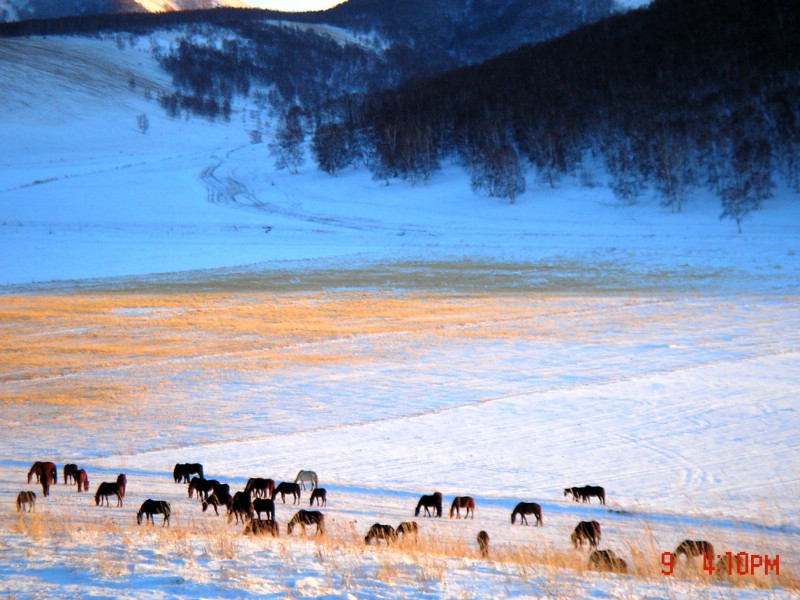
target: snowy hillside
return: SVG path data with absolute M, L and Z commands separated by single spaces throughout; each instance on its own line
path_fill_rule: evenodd
M 797 399 L 800 347 L 800 205 L 777 192 L 738 232 L 713 198 L 690 197 L 682 213 L 672 214 L 650 195 L 622 207 L 605 185 L 605 174 L 591 167 L 555 188 L 532 178 L 514 205 L 475 195 L 459 167 L 448 167 L 425 184 L 374 181 L 363 169 L 328 176 L 307 163 L 296 176 L 274 169 L 268 139 L 254 145 L 249 132 L 273 117 L 257 105 L 237 106 L 229 123 L 167 118 L 154 99 L 172 84 L 153 58 L 150 46 L 170 39 L 115 37 L 0 39 L 0 287 L 0 411 L 6 430 L 0 445 L 0 588 L 11 597 L 63 596 L 214 597 L 635 597 L 782 598 L 797 595 L 800 420 Z M 328 492 L 328 534 L 319 540 L 285 532 L 296 506 L 278 502 L 279 540 L 243 537 L 240 525 L 205 512 L 171 476 L 176 462 L 203 462 L 207 473 L 239 490 L 252 475 L 290 481 L 301 468 L 314 468 Z M 671 577 L 661 574 L 663 555 L 684 539 L 711 539 L 718 550 L 780 560 L 780 573 L 757 570 L 727 581 L 679 564 Z M 588 548 L 573 549 L 568 533 L 582 519 L 602 522 L 602 548 L 613 548 L 631 567 L 627 575 L 586 571 Z M 77 463 L 90 473 L 90 494 L 58 483 L 46 499 L 26 476 L 33 460 Z M 446 498 L 470 494 L 478 503 L 474 520 L 413 517 L 418 497 L 438 489 Z M 421 542 L 410 549 L 366 546 L 362 540 L 371 523 L 418 522 Z M 174 508 L 170 528 L 136 524 L 136 510 L 147 497 L 169 500 Z M 97 507 L 93 491 L 125 471 L 130 485 L 123 506 Z M 511 525 L 509 515 L 517 501 L 538 501 L 544 514 L 542 527 Z M 574 503 L 562 489 L 587 483 L 606 486 L 608 505 Z M 17 513 L 13 501 L 20 490 L 37 491 L 36 513 Z M 474 538 L 481 528 L 492 535 L 491 560 L 480 559 Z

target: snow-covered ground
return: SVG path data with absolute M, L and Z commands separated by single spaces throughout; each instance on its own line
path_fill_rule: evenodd
M 253 112 L 237 112 L 229 124 L 167 119 L 153 98 L 171 84 L 150 56 L 148 40 L 0 39 L 0 295 L 2 436 L 0 448 L 0 591 L 12 597 L 518 597 L 789 597 L 797 594 L 800 417 L 797 395 L 800 368 L 800 201 L 781 190 L 737 232 L 734 223 L 718 220 L 719 203 L 699 193 L 676 215 L 651 198 L 621 207 L 592 171 L 552 189 L 529 174 L 528 191 L 513 205 L 471 194 L 467 177 L 451 166 L 424 185 L 376 182 L 360 170 L 329 177 L 307 164 L 297 176 L 275 171 L 266 144 L 250 144 Z M 251 475 L 291 480 L 299 468 L 314 468 L 329 492 L 329 535 L 322 541 L 256 539 L 239 536 L 240 526 L 204 513 L 170 477 L 173 464 L 202 461 L 208 474 L 240 490 Z M 677 578 L 661 576 L 661 555 L 685 538 L 713 540 L 717 550 L 780 558 L 780 577 L 745 575 L 733 587 L 679 571 Z M 25 483 L 32 460 L 79 463 L 95 485 L 126 471 L 130 490 L 124 507 L 97 508 L 91 496 L 59 484 L 32 515 L 17 515 L 13 500 Z M 437 489 L 446 497 L 473 495 L 478 507 L 474 521 L 420 518 L 421 548 L 409 551 L 366 548 L 360 541 L 371 523 L 411 520 L 418 497 Z M 587 550 L 572 551 L 568 534 L 579 520 L 600 521 L 604 548 L 612 548 L 632 566 L 629 576 L 585 572 Z M 172 501 L 174 514 L 170 529 L 135 525 L 135 510 L 147 496 Z M 543 505 L 543 528 L 511 526 L 509 512 L 522 499 Z M 583 484 L 604 485 L 608 506 L 574 504 L 561 490 Z M 482 528 L 492 535 L 493 560 L 479 560 L 474 536 Z M 294 509 L 278 504 L 278 520 L 284 525 Z

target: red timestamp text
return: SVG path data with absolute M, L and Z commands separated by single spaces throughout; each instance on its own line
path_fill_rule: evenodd
M 780 575 L 780 555 L 769 556 L 765 554 L 757 553 L 740 552 L 734 553 L 729 551 L 721 554 L 702 553 L 703 570 L 712 575 L 716 573 L 721 575 L 726 574 L 730 576 L 735 574 L 740 576 L 761 574 L 768 575 L 772 573 Z M 662 568 L 661 573 L 666 576 L 672 575 L 674 571 L 676 555 L 671 552 L 663 552 L 661 558 Z

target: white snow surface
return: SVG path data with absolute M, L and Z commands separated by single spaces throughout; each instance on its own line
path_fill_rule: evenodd
M 186 382 L 187 395 L 220 404 L 218 420 L 178 438 L 168 432 L 188 403 L 160 418 L 163 434 L 121 440 L 114 423 L 98 424 L 96 437 L 72 436 L 68 424 L 38 420 L 23 405 L 2 404 L 0 585 L 8 597 L 370 597 L 782 598 L 796 596 L 796 589 L 697 585 L 687 578 L 605 575 L 542 567 L 523 572 L 514 565 L 470 557 L 433 557 L 419 564 L 380 548 L 336 555 L 335 548 L 284 536 L 279 541 L 235 537 L 231 554 L 190 537 L 166 547 L 161 528 L 139 528 L 135 542 L 112 538 L 147 496 L 169 498 L 174 507 L 173 528 L 202 514 L 170 476 L 175 462 L 202 462 L 208 474 L 240 489 L 251 475 L 291 480 L 300 467 L 317 470 L 329 493 L 328 518 L 364 534 L 371 523 L 410 520 L 419 494 L 474 495 L 478 505 L 475 521 L 417 518 L 426 531 L 473 540 L 478 529 L 490 531 L 494 543 L 567 548 L 573 524 L 593 518 L 603 523 L 604 544 L 634 564 L 632 549 L 649 532 L 658 551 L 672 550 L 683 538 L 713 538 L 718 549 L 780 556 L 782 572 L 796 572 L 799 554 L 800 448 L 800 200 L 782 188 L 737 231 L 734 223 L 720 220 L 718 201 L 701 192 L 689 197 L 682 213 L 673 214 L 652 196 L 622 207 L 592 169 L 552 188 L 529 173 L 527 191 L 513 204 L 472 194 L 467 176 L 451 165 L 425 183 L 373 181 L 363 169 L 327 176 L 308 162 L 297 176 L 275 170 L 266 144 L 251 144 L 255 108 L 238 106 L 230 123 L 168 118 L 153 99 L 171 84 L 142 41 L 132 46 L 111 38 L 0 39 L 0 285 L 9 293 L 109 286 L 124 289 L 133 282 L 225 277 L 238 273 L 293 273 L 299 287 L 319 271 L 378 270 L 392 293 L 404 293 L 397 269 L 430 270 L 432 290 L 496 294 L 495 283 L 531 303 L 531 315 L 514 323 L 519 336 L 468 340 L 356 336 L 336 342 L 366 353 L 380 343 L 382 355 L 367 364 L 300 366 L 262 376 L 250 372 L 223 383 Z M 36 506 L 39 517 L 86 521 L 85 538 L 24 536 L 13 502 L 24 481 L 33 458 L 80 463 L 98 482 L 126 471 L 131 489 L 124 508 L 97 509 L 92 498 L 60 485 Z M 555 294 L 569 330 L 541 336 L 533 308 Z M 545 516 L 543 528 L 510 526 L 508 515 L 519 500 L 540 502 Z M 575 504 L 561 492 L 567 486 L 597 483 L 605 486 L 609 505 Z M 438 274 L 475 265 L 474 288 L 450 290 Z M 25 382 L 1 368 L 4 389 L 23 389 Z M 293 509 L 278 503 L 278 521 L 286 522 Z M 141 114 L 150 122 L 144 134 L 136 121 Z

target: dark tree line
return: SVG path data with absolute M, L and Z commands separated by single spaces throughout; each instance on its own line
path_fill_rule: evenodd
M 602 157 L 611 176 L 613 189 L 622 200 L 633 201 L 648 185 L 659 191 L 665 205 L 680 212 L 688 191 L 701 186 L 712 190 L 721 198 L 723 218 L 731 218 L 741 227 L 742 219 L 770 196 L 776 173 L 798 190 L 800 135 L 800 3 L 796 0 L 656 0 L 650 7 L 613 17 L 536 46 L 527 46 L 481 64 L 406 83 L 399 87 L 344 100 L 337 119 L 331 110 L 317 120 L 320 133 L 340 127 L 340 138 L 361 140 L 363 145 L 349 154 L 352 161 L 370 165 L 377 177 L 429 178 L 444 158 L 457 158 L 469 170 L 475 189 L 513 200 L 520 190 L 519 171 L 526 164 L 554 185 L 561 176 L 575 172 L 587 154 Z M 324 147 L 324 140 L 315 137 L 315 145 Z

